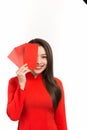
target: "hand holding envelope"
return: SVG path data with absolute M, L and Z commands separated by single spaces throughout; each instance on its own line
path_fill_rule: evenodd
M 13 63 L 19 67 L 19 68 L 16 73 L 19 81 L 20 87 L 23 91 L 25 87 L 26 79 L 25 74 L 31 70 L 35 69 L 36 67 L 38 52 L 38 44 L 24 43 L 26 44 L 23 44 L 14 48 L 10 53 L 8 56 L 8 57 Z
M 15 64 L 19 67 L 20 67 L 26 63 L 27 63 L 29 68 L 31 69 L 35 69 L 36 67 L 37 58 L 38 52 L 38 44 L 25 43 L 21 45 L 16 47 L 12 50 L 8 56 L 9 59 Z

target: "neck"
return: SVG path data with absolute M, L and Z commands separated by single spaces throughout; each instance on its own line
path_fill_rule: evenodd
M 37 78 L 38 74 L 34 73 L 34 71 L 30 72 L 33 74 L 34 78 Z

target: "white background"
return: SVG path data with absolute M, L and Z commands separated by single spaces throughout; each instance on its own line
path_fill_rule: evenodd
M 55 76 L 61 79 L 62 80 L 65 92 L 66 111 L 68 130 L 86 130 L 87 128 L 87 118 L 86 120 L 87 114 L 87 90 L 86 92 L 87 84 L 87 46 L 86 48 L 87 40 L 87 5 L 82 1 L 84 0 L 13 0 L 15 1 L 9 0 L 0 0 L 0 130 L 17 130 L 17 122 L 12 121 L 8 118 L 6 114 L 7 92 L 8 81 L 10 77 L 14 76 L 17 69 L 18 69 L 17 66 L 12 63 L 7 57 L 8 55 L 14 47 L 20 44 L 27 42 L 33 38 L 39 37 L 44 39 L 48 41 L 52 47 L 53 51 L 54 59 L 54 70 Z

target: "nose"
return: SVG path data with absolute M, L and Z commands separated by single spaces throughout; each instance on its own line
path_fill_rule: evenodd
M 37 63 L 40 64 L 41 63 L 41 59 L 38 55 L 37 59 Z

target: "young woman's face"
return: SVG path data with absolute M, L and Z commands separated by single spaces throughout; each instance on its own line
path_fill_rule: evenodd
M 34 75 L 36 76 L 41 73 L 46 69 L 47 65 L 47 57 L 45 49 L 41 46 L 39 46 L 38 49 L 38 55 L 37 60 L 36 67 L 33 71 Z

